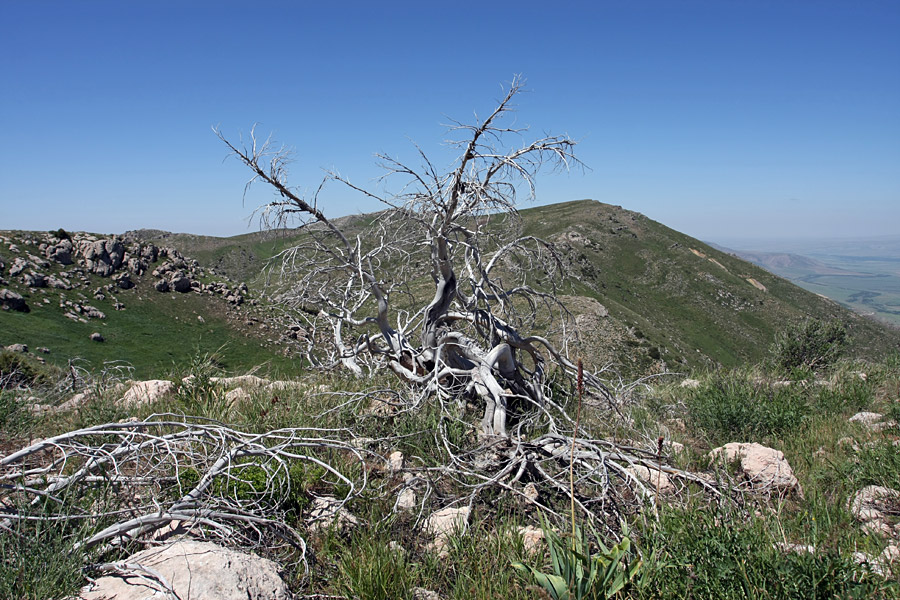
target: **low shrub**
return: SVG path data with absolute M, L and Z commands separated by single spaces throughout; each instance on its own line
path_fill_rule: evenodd
M 809 394 L 804 388 L 787 386 L 776 388 L 763 384 L 755 384 L 739 373 L 725 373 L 715 375 L 698 388 L 690 392 L 685 401 L 689 423 L 699 429 L 714 443 L 737 441 L 756 441 L 769 436 L 779 436 L 784 432 L 797 430 L 808 417 L 810 403 Z
M 816 319 L 808 319 L 790 328 L 778 336 L 770 351 L 773 367 L 779 371 L 786 373 L 827 370 L 841 354 L 847 345 L 847 331 L 842 322 L 835 320 L 826 322 Z

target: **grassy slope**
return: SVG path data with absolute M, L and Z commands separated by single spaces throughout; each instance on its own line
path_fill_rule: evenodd
M 705 355 L 725 365 L 735 365 L 746 360 L 755 361 L 763 356 L 777 333 L 789 324 L 810 316 L 825 319 L 839 318 L 848 325 L 857 352 L 873 358 L 900 346 L 900 334 L 861 317 L 824 298 L 808 292 L 752 264 L 716 250 L 695 239 L 666 227 L 635 212 L 593 201 L 576 201 L 522 211 L 527 233 L 551 239 L 572 230 L 581 234 L 580 241 L 567 241 L 574 252 L 583 255 L 591 268 L 583 268 L 580 274 L 586 283 L 594 284 L 594 289 L 584 291 L 606 305 L 612 316 L 640 329 L 650 343 L 658 345 L 671 363 L 683 358 L 689 364 L 698 364 L 697 355 Z M 763 292 L 747 282 L 751 278 L 763 284 L 768 291 Z M 691 249 L 704 254 L 706 258 L 696 255 Z
M 593 297 L 609 309 L 611 318 L 601 320 L 595 339 L 587 339 L 582 352 L 599 357 L 598 362 L 613 360 L 634 373 L 658 368 L 650 357 L 657 350 L 670 368 L 716 364 L 734 366 L 746 360 L 755 361 L 765 355 L 779 330 L 806 317 L 844 320 L 853 337 L 854 350 L 862 356 L 877 357 L 900 346 L 900 332 L 891 331 L 741 259 L 725 253 L 636 213 L 611 205 L 585 200 L 532 208 L 521 212 L 526 233 L 557 242 L 571 261 L 573 274 L 579 277 L 564 293 Z M 280 235 L 252 233 L 225 239 L 179 234 L 153 238 L 157 243 L 170 245 L 237 280 L 257 281 L 267 261 L 298 238 L 296 230 Z M 342 218 L 342 225 L 355 233 L 366 220 L 366 215 Z M 747 281 L 751 278 L 765 285 L 765 293 Z M 581 306 L 577 302 L 570 308 L 577 313 Z M 698 257 L 691 249 L 704 254 L 707 258 Z M 581 235 L 573 239 L 571 231 Z
M 52 352 L 44 357 L 52 363 L 65 365 L 70 358 L 79 358 L 98 369 L 106 361 L 124 361 L 134 366 L 136 377 L 148 377 L 168 372 L 178 365 L 187 364 L 195 356 L 215 353 L 219 364 L 225 369 L 244 372 L 260 365 L 264 370 L 275 368 L 284 373 L 299 373 L 300 365 L 260 345 L 266 341 L 266 334 L 248 326 L 232 311 L 221 297 L 196 294 L 160 293 L 153 289 L 154 278 L 148 274 L 131 290 L 117 289 L 103 300 L 98 300 L 83 290 L 31 289 L 23 287 L 16 276 L 3 285 L 22 294 L 31 310 L 27 313 L 0 310 L 0 346 L 24 342 L 34 353 L 38 347 L 48 347 Z M 59 307 L 61 297 L 95 307 L 106 314 L 106 319 L 90 319 L 86 324 L 64 317 L 65 310 Z M 110 284 L 110 279 L 91 275 L 91 290 Z M 99 344 L 88 339 L 92 332 L 100 332 L 106 341 Z M 55 264 L 41 272 L 58 274 L 62 269 Z M 113 308 L 116 299 L 126 306 L 119 312 Z M 9 264 L 13 254 L 2 253 L 3 260 Z M 38 255 L 36 249 L 22 245 L 23 249 Z

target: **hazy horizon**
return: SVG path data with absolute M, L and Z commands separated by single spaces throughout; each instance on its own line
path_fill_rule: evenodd
M 894 3 L 653 1 L 552 6 L 524 3 L 462 4 L 452 19 L 440 6 L 418 3 L 310 5 L 280 1 L 251 6 L 233 1 L 47 2 L 0 4 L 0 15 L 9 26 L 0 42 L 5 92 L 0 98 L 0 112 L 8 142 L 0 150 L 0 229 L 123 231 L 141 228 L 225 236 L 257 230 L 245 218 L 271 195 L 261 186 L 240 200 L 249 172 L 227 154 L 209 128 L 218 125 L 233 139 L 259 121 L 259 130 L 297 149 L 291 180 L 302 192 L 315 190 L 327 168 L 366 186 L 380 174 L 371 155 L 381 151 L 415 163 L 414 140 L 442 166 L 450 162 L 442 123 L 489 112 L 514 74 L 523 74 L 530 91 L 519 98 L 515 125 L 533 125 L 533 133 L 566 133 L 580 141 L 576 151 L 590 171 L 542 175 L 538 181 L 538 205 L 589 197 L 633 210 L 700 239 L 869 237 L 894 234 L 900 221 L 900 35 L 900 5 Z M 329 216 L 378 211 L 376 204 L 331 185 L 322 198 Z

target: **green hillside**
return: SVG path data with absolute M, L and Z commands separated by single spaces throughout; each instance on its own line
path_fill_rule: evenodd
M 732 366 L 764 358 L 777 333 L 808 317 L 843 320 L 851 336 L 851 350 L 858 356 L 876 359 L 900 347 L 900 332 L 862 317 L 821 296 L 809 292 L 761 268 L 621 207 L 585 200 L 527 209 L 521 212 L 524 233 L 550 240 L 567 264 L 569 277 L 561 289 L 563 300 L 573 315 L 580 340 L 579 351 L 592 366 L 612 364 L 626 376 L 717 365 Z M 96 366 L 113 359 L 132 363 L 141 375 L 157 373 L 198 354 L 218 352 L 225 369 L 238 370 L 264 365 L 290 371 L 301 369 L 299 357 L 285 358 L 283 325 L 263 323 L 278 308 L 267 305 L 264 269 L 279 252 L 304 237 L 303 229 L 243 234 L 229 239 L 140 229 L 123 236 L 132 244 L 171 247 L 198 264 L 201 283 L 224 278 L 232 282 L 246 282 L 260 306 L 231 306 L 220 296 L 196 293 L 163 295 L 152 289 L 156 279 L 146 272 L 131 290 L 116 289 L 100 301 L 91 295 L 112 280 L 88 273 L 86 282 L 78 290 L 32 289 L 7 274 L 17 254 L 8 250 L 9 242 L 0 246 L 0 258 L 6 265 L 0 285 L 23 294 L 32 312 L 0 311 L 0 345 L 20 343 L 52 349 L 46 359 L 64 364 L 71 357 L 81 357 Z M 83 323 L 65 317 L 59 298 L 88 303 L 106 314 L 106 319 Z M 48 234 L 9 233 L 5 236 L 19 245 L 19 256 L 38 253 Z M 353 235 L 363 230 L 370 216 L 340 218 L 340 225 Z M 99 344 L 88 339 L 94 330 L 107 340 Z M 55 264 L 44 271 L 57 274 L 65 269 Z M 125 310 L 114 308 L 119 301 Z
M 222 295 L 198 293 L 160 293 L 153 286 L 158 279 L 149 272 L 164 262 L 163 258 L 149 265 L 149 270 L 141 276 L 130 274 L 134 286 L 123 290 L 114 279 L 126 271 L 122 266 L 113 278 L 90 273 L 79 259 L 69 266 L 45 259 L 40 245 L 46 245 L 51 236 L 40 232 L 1 232 L 7 241 L 0 246 L 0 289 L 7 289 L 22 296 L 29 311 L 0 310 L 0 346 L 25 343 L 32 353 L 51 363 L 67 366 L 69 359 L 77 359 L 81 367 L 100 369 L 106 363 L 116 361 L 133 365 L 137 377 L 148 377 L 179 369 L 197 356 L 211 355 L 223 369 L 245 372 L 255 368 L 295 373 L 301 369 L 300 361 L 284 356 L 284 347 L 276 343 L 281 333 L 271 321 L 269 306 L 251 306 L 253 292 L 247 294 L 247 303 L 237 306 L 226 301 Z M 22 277 L 31 271 L 69 283 L 71 289 L 27 286 Z M 221 276 L 198 270 L 197 284 L 224 280 Z M 16 258 L 29 261 L 24 273 L 11 276 L 10 271 Z M 90 340 L 93 333 L 100 333 L 103 342 Z
M 572 262 L 572 273 L 581 279 L 578 291 L 601 302 L 617 322 L 642 332 L 645 346 L 657 347 L 669 365 L 698 363 L 708 360 L 729 366 L 762 358 L 778 331 L 807 317 L 843 320 L 849 331 L 857 354 L 875 359 L 887 352 L 900 348 L 900 333 L 860 316 L 823 297 L 804 290 L 766 270 L 718 250 L 641 215 L 617 206 L 586 200 L 528 209 L 522 212 L 527 233 L 555 241 Z

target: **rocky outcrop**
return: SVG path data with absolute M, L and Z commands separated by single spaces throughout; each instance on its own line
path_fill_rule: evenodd
M 53 244 L 48 244 L 43 248 L 44 254 L 47 258 L 63 265 L 70 265 L 74 262 L 73 258 L 74 246 L 71 240 L 67 239 L 63 239 Z
M 85 263 L 85 267 L 91 272 L 104 277 L 112 275 L 122 264 L 125 253 L 125 247 L 120 238 L 107 239 L 94 241 L 87 240 L 79 242 L 78 251 Z
M 858 424 L 873 432 L 879 432 L 896 426 L 896 422 L 889 420 L 883 422 L 884 414 L 873 412 L 860 412 L 850 417 L 849 422 Z
M 730 443 L 709 452 L 711 458 L 729 463 L 739 461 L 740 470 L 749 486 L 754 491 L 780 494 L 796 493 L 802 497 L 802 490 L 798 481 L 782 452 L 756 443 Z
M 115 572 L 99 578 L 81 590 L 79 598 L 83 600 L 97 600 L 115 598 L 119 600 L 142 600 L 173 597 L 195 600 L 287 600 L 292 597 L 286 585 L 279 575 L 277 565 L 269 560 L 207 542 L 183 539 L 164 546 L 141 551 L 120 562 Z
M 542 529 L 531 525 L 518 527 L 517 532 L 521 537 L 525 551 L 529 553 L 533 553 L 540 550 L 545 539 L 544 533 Z
M 118 274 L 114 276 L 114 280 L 116 284 L 119 288 L 127 290 L 132 288 L 136 285 L 132 280 L 130 274 L 126 272 Z

